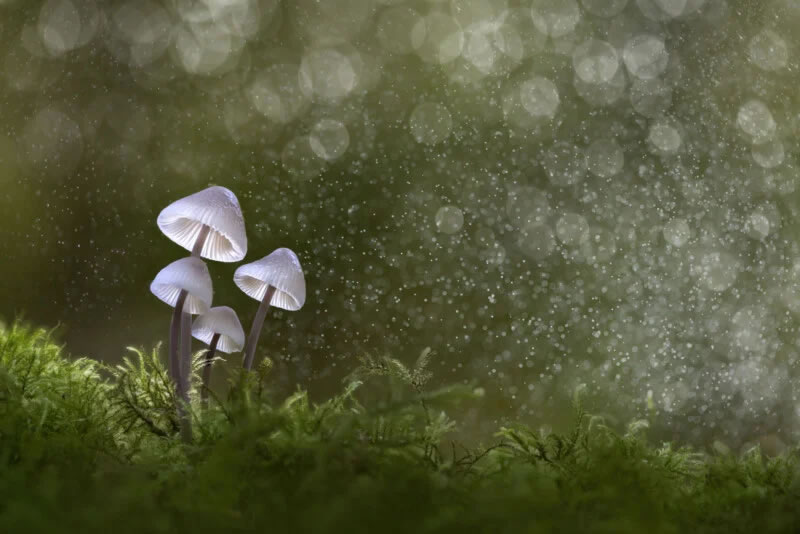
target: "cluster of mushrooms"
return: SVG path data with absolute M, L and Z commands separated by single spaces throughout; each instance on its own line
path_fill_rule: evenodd
M 218 186 L 213 186 L 173 202 L 158 215 L 157 223 L 162 232 L 170 239 L 191 252 L 190 256 L 175 261 L 160 271 L 150 285 L 151 293 L 173 308 L 169 340 L 169 375 L 175 384 L 183 440 L 191 441 L 191 419 L 188 411 L 191 374 L 191 345 L 193 337 L 208 345 L 202 376 L 203 383 L 201 394 L 203 406 L 207 406 L 211 368 L 216 352 L 232 353 L 244 350 L 243 367 L 249 371 L 252 367 L 258 340 L 267 311 L 272 306 L 291 311 L 299 310 L 305 302 L 306 290 L 303 272 L 296 254 L 288 248 L 279 248 L 258 261 L 238 267 L 233 280 L 241 290 L 260 303 L 245 344 L 244 332 L 235 311 L 227 306 L 212 307 L 213 287 L 208 268 L 203 259 L 225 262 L 240 262 L 247 254 L 247 240 L 243 215 L 237 198 L 229 189 Z M 192 323 L 192 314 L 198 317 Z

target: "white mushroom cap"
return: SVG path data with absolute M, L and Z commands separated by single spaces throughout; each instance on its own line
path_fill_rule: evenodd
M 192 336 L 210 346 L 214 334 L 221 334 L 216 349 L 225 353 L 229 353 L 241 351 L 245 343 L 245 334 L 235 311 L 226 305 L 212 308 L 207 312 L 196 319 L 192 326 Z
M 288 248 L 279 248 L 267 256 L 255 262 L 239 267 L 234 274 L 234 280 L 237 286 L 250 297 L 260 301 L 265 297 L 268 286 L 274 286 L 276 290 L 271 300 L 270 305 L 290 311 L 296 311 L 303 306 L 306 296 L 306 290 L 304 277 L 301 265 L 295 253 Z
M 175 307 L 181 291 L 186 290 L 188 294 L 184 306 L 184 311 L 193 314 L 205 313 L 211 305 L 213 293 L 212 281 L 207 266 L 199 257 L 186 257 L 171 263 L 158 273 L 150 286 L 151 293 L 170 306 Z
M 212 260 L 224 262 L 237 262 L 245 257 L 247 250 L 247 240 L 242 212 L 236 196 L 225 187 L 213 186 L 199 192 L 178 200 L 166 207 L 158 216 L 157 223 L 162 232 L 172 240 L 188 250 L 192 250 L 203 225 L 207 225 L 211 229 L 199 256 Z

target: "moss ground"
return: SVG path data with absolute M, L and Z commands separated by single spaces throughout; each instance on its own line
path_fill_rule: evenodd
M 458 414 L 458 404 L 476 395 L 470 388 L 456 387 L 426 391 L 426 355 L 411 369 L 390 358 L 364 359 L 338 397 L 313 405 L 302 391 L 278 402 L 270 396 L 267 364 L 254 373 L 231 376 L 229 392 L 216 392 L 209 411 L 194 405 L 194 442 L 181 444 L 172 393 L 158 351 L 132 351 L 122 365 L 112 368 L 88 359 L 70 359 L 47 331 L 19 324 L 0 328 L 0 532 L 301 532 L 488 532 L 676 533 L 797 532 L 800 528 L 800 453 L 795 446 L 779 457 L 767 458 L 756 448 L 741 456 L 708 454 L 668 444 L 648 443 L 646 423 L 639 420 L 620 433 L 583 411 L 577 398 L 575 427 L 567 434 L 544 434 L 522 426 L 499 428 L 493 444 L 469 450 L 447 439 L 456 423 L 445 414 Z M 362 383 L 375 380 L 405 385 L 407 393 L 381 403 L 360 402 Z

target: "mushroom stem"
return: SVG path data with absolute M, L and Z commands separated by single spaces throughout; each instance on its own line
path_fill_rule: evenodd
M 181 313 L 181 345 L 180 358 L 178 364 L 180 372 L 178 383 L 178 410 L 180 422 L 180 428 L 181 436 L 184 442 L 188 443 L 192 441 L 192 435 L 191 420 L 189 412 L 189 396 L 191 369 L 191 315 L 185 312 Z
M 252 324 L 251 329 L 246 342 L 243 366 L 247 371 L 251 370 L 254 358 L 255 351 L 266 314 L 270 306 L 271 301 L 276 289 L 274 286 L 269 285 L 261 302 Z
M 213 336 L 207 352 L 206 353 L 203 369 L 202 378 L 201 401 L 204 409 L 208 409 L 208 401 L 210 385 L 211 371 L 213 360 L 221 334 L 217 333 L 213 335 Z
M 197 256 L 199 257 L 201 253 L 211 229 L 208 225 L 203 225 L 199 233 L 192 250 L 191 256 Z
M 177 394 L 179 398 L 178 408 L 181 430 L 182 441 L 189 443 L 192 439 L 192 433 L 190 417 L 187 411 L 189 404 L 189 396 L 191 369 L 191 314 L 183 310 L 187 292 L 183 289 L 179 295 L 174 312 L 171 333 L 175 335 L 176 331 L 180 330 L 180 340 L 177 348 L 171 343 L 170 367 L 173 371 Z M 190 255 L 198 258 L 204 246 L 211 229 L 208 225 L 203 225 L 198 234 Z
M 174 308 L 170 328 L 169 368 L 168 368 L 170 376 L 177 386 L 180 374 L 176 364 L 179 360 L 178 356 L 180 343 L 180 331 L 182 310 L 188 293 L 182 290 L 179 294 L 178 299 Z

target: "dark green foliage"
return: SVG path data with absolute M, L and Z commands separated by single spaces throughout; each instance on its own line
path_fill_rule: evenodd
M 0 330 L 0 532 L 414 532 L 606 532 L 611 533 L 796 532 L 800 515 L 800 473 L 796 448 L 777 458 L 765 458 L 757 448 L 740 457 L 705 453 L 646 442 L 646 422 L 633 422 L 623 434 L 610 429 L 601 419 L 585 414 L 577 397 L 574 429 L 564 434 L 538 432 L 521 425 L 502 427 L 492 445 L 472 451 L 447 440 L 454 423 L 445 413 L 449 406 L 477 396 L 468 386 L 426 391 L 428 350 L 412 369 L 391 358 L 365 358 L 339 395 L 321 404 L 312 404 L 303 390 L 278 403 L 269 399 L 269 363 L 262 364 L 256 372 L 231 376 L 229 393 L 213 395 L 210 410 L 202 411 L 194 404 L 195 442 L 185 446 L 179 441 L 173 394 L 157 351 L 133 351 L 123 364 L 111 370 L 86 359 L 67 360 L 48 332 L 17 325 Z M 394 394 L 388 401 L 368 402 L 362 395 L 362 382 L 379 375 L 406 385 L 405 394 Z

